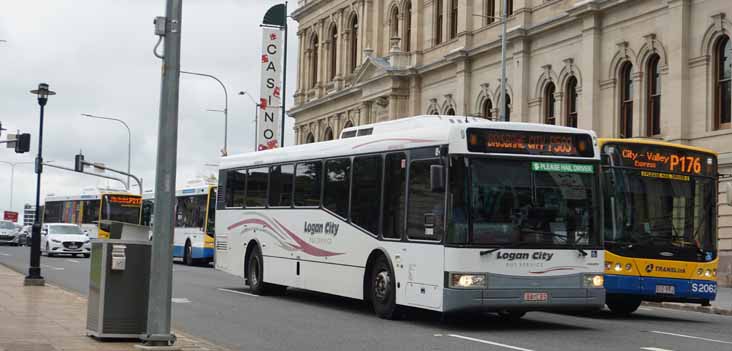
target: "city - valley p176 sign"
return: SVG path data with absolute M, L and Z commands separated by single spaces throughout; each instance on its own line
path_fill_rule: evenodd
M 282 45 L 282 40 L 283 32 L 280 28 L 263 27 L 263 40 L 261 60 L 261 79 L 260 100 L 257 118 L 258 124 L 256 142 L 258 151 L 276 148 L 281 145 L 280 136 L 282 126 L 281 126 L 282 78 L 281 72 L 282 66 L 282 54 L 284 49 Z

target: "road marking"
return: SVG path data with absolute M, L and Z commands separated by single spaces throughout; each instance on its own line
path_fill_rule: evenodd
M 651 333 L 661 334 L 687 338 L 706 341 L 732 345 L 732 342 L 714 339 L 700 337 L 681 334 L 672 333 L 659 331 L 651 331 Z
M 227 292 L 242 295 L 256 297 L 258 297 L 258 295 L 253 294 L 235 290 L 222 288 L 218 288 L 219 291 Z
M 652 351 L 674 351 L 672 350 L 659 348 L 653 347 L 642 347 L 641 350 Z
M 77 263 L 81 263 L 79 261 L 71 259 L 69 259 L 68 262 Z
M 645 307 L 640 307 L 637 309 L 641 310 L 646 311 L 654 311 L 654 309 Z
M 481 343 L 496 346 L 510 349 L 520 351 L 532 351 L 534 350 L 513 346 L 499 343 L 480 339 L 454 334 L 448 334 L 448 336 L 465 340 Z
M 0 256 L 12 256 L 10 254 L 6 253 L 0 253 Z
M 173 303 L 184 304 L 192 303 L 191 302 L 189 299 L 185 298 L 171 298 L 171 302 Z
M 42 265 L 42 267 L 44 267 L 54 270 L 61 271 L 59 270 L 63 270 L 66 268 L 61 267 L 57 267 L 48 265 Z

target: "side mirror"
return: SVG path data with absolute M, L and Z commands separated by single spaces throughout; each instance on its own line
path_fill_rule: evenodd
M 445 180 L 444 165 L 430 165 L 430 183 L 432 192 L 441 192 L 445 190 Z
M 725 185 L 725 190 L 726 194 L 725 201 L 726 199 L 725 204 L 729 206 L 732 206 L 732 182 L 726 182 Z

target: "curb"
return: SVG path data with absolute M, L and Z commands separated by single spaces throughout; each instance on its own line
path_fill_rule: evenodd
M 732 316 L 732 309 L 728 308 L 724 308 L 712 306 L 704 306 L 693 304 L 688 304 L 668 302 L 651 302 L 645 301 L 642 303 L 644 306 L 664 308 L 687 311 L 699 312 L 703 313 L 721 315 L 728 316 Z

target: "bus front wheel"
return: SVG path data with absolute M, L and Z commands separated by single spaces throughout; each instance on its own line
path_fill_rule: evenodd
M 628 315 L 636 311 L 641 304 L 641 300 L 638 298 L 627 296 L 620 296 L 608 295 L 606 298 L 606 304 L 612 313 L 620 315 Z
M 397 308 L 395 296 L 395 284 L 394 275 L 388 263 L 384 257 L 379 257 L 374 263 L 373 269 L 371 270 L 370 287 L 370 298 L 374 310 L 377 316 L 384 319 L 395 319 L 397 316 Z
M 263 279 L 263 261 L 261 252 L 259 248 L 255 246 L 254 248 L 247 258 L 246 278 L 251 292 L 258 295 L 278 295 L 284 293 L 286 290 L 286 286 L 265 283 Z
M 517 321 L 521 319 L 527 313 L 524 311 L 502 310 L 503 311 L 498 311 L 498 315 L 502 320 L 511 321 Z
M 186 242 L 186 244 L 184 248 L 184 259 L 183 257 L 184 264 L 191 266 L 195 263 L 192 257 L 192 247 L 190 243 L 191 242 Z

